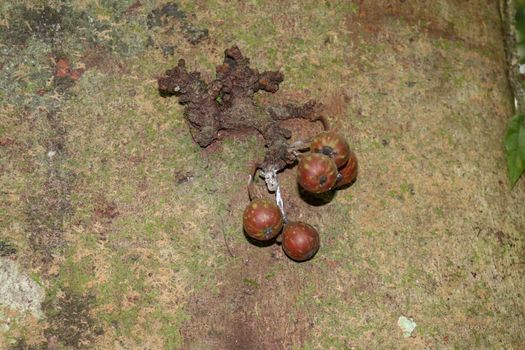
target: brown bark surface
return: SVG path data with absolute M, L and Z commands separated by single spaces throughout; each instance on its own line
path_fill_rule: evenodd
M 520 349 L 525 348 L 525 181 L 521 180 L 512 191 L 507 178 L 503 139 L 513 109 L 497 0 L 400 1 L 196 1 L 164 2 L 50 1 L 39 3 L 30 0 L 0 4 L 0 271 L 15 271 L 10 276 L 42 289 L 46 302 L 34 300 L 30 310 L 16 300 L 27 300 L 27 290 L 12 282 L 22 298 L 0 299 L 0 349 L 332 349 L 497 348 Z M 262 246 L 248 241 L 242 231 L 242 213 L 248 201 L 246 186 L 251 163 L 265 158 L 265 129 L 231 131 L 226 115 L 272 115 L 256 106 L 279 106 L 274 113 L 290 116 L 288 105 L 302 106 L 315 100 L 336 131 L 346 136 L 359 161 L 358 181 L 329 198 L 312 198 L 298 190 L 295 171 L 284 169 L 280 179 L 289 220 L 309 222 L 320 234 L 321 246 L 314 259 L 302 264 L 288 260 L 278 245 Z M 221 96 L 222 105 L 190 100 L 191 114 L 176 99 L 159 96 L 157 81 L 169 67 L 186 87 L 207 100 L 203 85 Z M 320 124 L 294 118 L 281 122 L 278 130 L 291 130 L 290 143 L 311 137 L 323 129 Z M 228 62 L 241 60 L 250 57 L 251 90 L 235 91 L 236 73 Z M 410 318 L 418 325 L 407 339 L 397 324 L 400 315 Z M 240 111 L 229 111 L 230 98 L 250 100 Z M 214 68 L 235 43 L 244 56 L 232 51 L 217 72 Z M 201 118 L 212 114 L 209 132 L 195 133 L 203 124 Z

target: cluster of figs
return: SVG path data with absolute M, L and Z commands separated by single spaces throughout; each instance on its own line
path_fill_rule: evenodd
M 319 194 L 334 190 L 340 189 L 351 183 L 356 179 L 358 172 L 358 165 L 356 156 L 343 136 L 332 131 L 326 131 L 317 135 L 310 144 L 308 153 L 302 154 L 299 159 L 297 170 L 297 182 L 305 190 L 314 194 Z M 294 261 L 304 261 L 314 257 L 320 246 L 320 239 L 319 234 L 315 228 L 307 223 L 296 221 L 288 221 L 285 216 L 283 208 L 278 206 L 276 202 L 266 198 L 252 199 L 245 210 L 243 216 L 243 226 L 247 236 L 260 241 L 269 241 L 275 238 L 280 243 L 286 255 Z

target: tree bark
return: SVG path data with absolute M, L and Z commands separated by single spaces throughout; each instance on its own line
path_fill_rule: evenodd
M 0 348 L 115 348 L 252 349 L 525 348 L 525 179 L 520 180 L 511 191 L 507 176 L 503 139 L 514 105 L 504 44 L 503 6 L 495 0 L 187 1 L 159 2 L 137 1 L 126 8 L 125 2 L 53 1 L 37 7 L 28 2 L 0 4 L 0 170 L 0 265 L 15 262 L 45 288 L 44 318 L 37 322 L 3 301 L 0 311 Z M 318 230 L 322 244 L 314 259 L 300 264 L 287 260 L 279 245 L 267 246 L 248 241 L 242 231 L 242 213 L 248 202 L 246 186 L 252 164 L 264 158 L 264 138 L 252 130 L 225 134 L 217 128 L 201 139 L 202 148 L 194 142 L 178 101 L 158 95 L 156 80 L 183 58 L 188 72 L 202 71 L 202 81 L 214 81 L 213 67 L 223 61 L 223 51 L 236 44 L 255 70 L 273 72 L 268 88 L 276 94 L 254 94 L 260 105 L 300 106 L 310 100 L 318 101 L 332 128 L 346 137 L 359 162 L 359 176 L 353 186 L 316 201 L 297 188 L 296 169 L 285 168 L 279 178 L 288 220 L 307 222 Z M 282 127 L 292 132 L 290 143 L 310 138 L 321 131 L 321 124 L 284 119 Z M 397 323 L 402 315 L 418 325 L 407 339 Z M 195 111 L 205 120 L 207 113 L 195 99 Z

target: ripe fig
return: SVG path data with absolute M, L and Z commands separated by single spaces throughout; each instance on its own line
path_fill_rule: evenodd
M 311 153 L 321 153 L 326 155 L 333 159 L 337 167 L 340 168 L 345 165 L 349 158 L 350 150 L 349 146 L 347 142 L 344 137 L 339 134 L 334 132 L 329 131 L 327 132 L 323 132 L 317 135 L 313 140 L 310 146 Z
M 298 261 L 304 261 L 313 257 L 320 247 L 320 240 L 318 232 L 311 225 L 301 222 L 291 222 L 286 224 L 283 231 L 282 246 L 284 251 L 289 258 Z
M 243 226 L 246 233 L 251 237 L 255 239 L 264 241 L 272 239 L 279 234 L 283 226 L 283 220 L 281 212 L 278 206 L 272 201 L 268 199 L 254 199 L 246 208 L 243 215 Z
M 350 154 L 348 162 L 339 170 L 339 174 L 338 178 L 336 182 L 336 188 L 340 188 L 344 186 L 353 182 L 356 178 L 358 174 L 358 163 L 357 158 L 354 152 L 350 150 Z
M 336 182 L 338 172 L 334 161 L 324 154 L 316 153 L 311 153 L 302 158 L 298 164 L 297 177 L 297 181 L 304 189 L 313 193 L 321 193 L 326 192 L 333 188 Z

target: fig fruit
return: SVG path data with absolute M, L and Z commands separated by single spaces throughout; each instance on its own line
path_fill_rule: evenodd
M 299 161 L 297 173 L 297 182 L 306 190 L 313 193 L 321 193 L 326 192 L 333 188 L 336 182 L 338 171 L 336 165 L 332 159 L 326 155 L 319 153 L 312 153 L 305 156 Z
M 311 225 L 301 222 L 291 222 L 286 224 L 283 231 L 282 246 L 284 251 L 289 258 L 298 261 L 304 261 L 313 257 L 320 247 L 320 240 L 318 232 Z
M 349 146 L 347 142 L 344 137 L 339 134 L 334 132 L 329 131 L 327 132 L 323 132 L 317 135 L 313 140 L 310 146 L 311 153 L 321 153 L 328 156 L 333 159 L 337 167 L 340 168 L 345 165 L 349 158 L 350 150 Z
M 353 182 L 356 178 L 358 174 L 358 163 L 357 158 L 354 152 L 350 150 L 350 154 L 348 162 L 339 170 L 339 174 L 338 178 L 336 182 L 336 188 L 340 188 L 344 186 Z
M 243 215 L 243 226 L 246 233 L 251 237 L 255 239 L 264 241 L 272 239 L 279 234 L 283 226 L 283 220 L 281 212 L 278 206 L 272 201 L 268 199 L 254 199 L 246 208 Z

